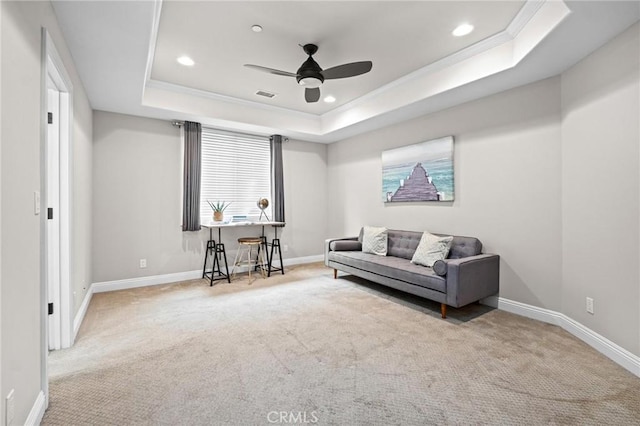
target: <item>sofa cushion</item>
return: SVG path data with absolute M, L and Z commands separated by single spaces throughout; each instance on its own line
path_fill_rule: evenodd
M 330 242 L 330 250 L 337 251 L 362 251 L 362 246 L 361 242 L 353 240 L 338 240 Z
M 375 227 L 365 226 L 363 230 L 362 251 L 364 252 L 383 256 L 387 256 L 387 229 L 383 227 Z
M 413 256 L 422 236 L 423 232 L 394 230 L 388 230 L 388 250 L 387 255 L 410 260 Z
M 482 243 L 476 238 L 472 237 L 454 236 L 451 246 L 449 256 L 450 259 L 455 259 L 467 257 L 476 255 L 481 254 L 482 250 Z
M 448 255 L 453 237 L 449 236 L 442 237 L 436 236 L 428 232 L 424 232 L 422 236 L 419 244 L 411 260 L 411 263 L 428 267 L 432 267 L 436 261 L 445 259 Z
M 440 276 L 445 276 L 447 273 L 447 264 L 445 260 L 439 260 L 434 263 L 434 264 L 432 268 L 434 272 L 435 273 Z
M 444 278 L 435 274 L 432 269 L 413 264 L 407 259 L 391 256 L 384 257 L 362 252 L 350 251 L 348 252 L 328 252 L 329 260 L 383 276 L 444 293 L 446 292 L 446 282 Z
M 423 233 L 414 231 L 390 230 L 387 231 L 388 239 L 388 246 L 387 255 L 399 257 L 407 259 L 411 259 L 419 243 Z M 476 237 L 454 236 L 451 246 L 448 258 L 455 259 L 482 254 L 482 243 Z M 358 239 L 362 243 L 363 229 L 361 229 Z M 442 236 L 444 235 L 435 233 L 434 235 Z

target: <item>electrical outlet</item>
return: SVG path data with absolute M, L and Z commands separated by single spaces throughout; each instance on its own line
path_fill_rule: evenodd
M 5 422 L 7 426 L 11 426 L 13 424 L 15 416 L 15 408 L 14 393 L 14 389 L 12 389 L 9 393 L 6 398 L 6 417 Z
M 139 267 L 142 268 L 146 268 L 147 266 L 147 260 L 145 259 L 140 259 L 139 263 Z
M 593 298 L 587 297 L 586 300 L 586 311 L 591 314 L 594 314 L 594 302 Z

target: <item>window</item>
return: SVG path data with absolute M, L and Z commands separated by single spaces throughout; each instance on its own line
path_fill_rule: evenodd
M 231 202 L 230 206 L 224 211 L 225 220 L 229 220 L 235 215 L 246 216 L 250 219 L 257 219 L 261 211 L 257 206 L 257 201 L 261 198 L 266 197 L 271 201 L 270 144 L 269 137 L 249 135 L 223 131 L 202 127 L 202 143 L 201 162 L 202 166 L 200 205 L 200 213 L 201 223 L 209 223 L 212 219 L 212 211 L 207 201 L 214 203 L 221 201 Z M 271 217 L 271 205 L 265 212 Z

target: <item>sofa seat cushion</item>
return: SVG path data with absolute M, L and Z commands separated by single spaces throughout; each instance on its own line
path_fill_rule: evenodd
M 329 260 L 380 275 L 385 277 L 394 279 L 444 293 L 446 293 L 446 279 L 435 274 L 431 268 L 412 264 L 409 259 L 391 256 L 380 256 L 362 252 L 353 251 L 329 252 Z

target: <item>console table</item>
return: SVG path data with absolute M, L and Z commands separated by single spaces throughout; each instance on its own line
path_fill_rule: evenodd
M 259 221 L 255 222 L 243 221 L 241 222 L 210 222 L 201 226 L 209 229 L 209 239 L 206 247 L 202 278 L 209 278 L 211 287 L 214 281 L 226 279 L 229 283 L 231 282 L 229 273 L 225 247 L 221 238 L 221 232 L 222 228 L 252 227 L 261 226 L 262 228 L 260 237 L 262 241 L 267 259 L 267 272 L 269 277 L 272 271 L 281 271 L 284 275 L 284 270 L 278 235 L 278 227 L 284 227 L 286 222 L 266 221 Z M 274 237 L 270 244 L 265 236 L 265 226 L 270 226 L 274 228 Z M 273 267 L 272 263 L 274 255 L 274 249 L 280 260 L 280 268 Z M 213 256 L 213 263 L 211 269 L 207 271 L 207 263 L 209 255 Z M 213 230 L 217 228 L 218 232 L 218 238 L 216 242 L 213 237 Z M 225 266 L 225 273 L 221 268 L 221 261 L 224 260 Z M 260 267 L 264 268 L 264 265 L 256 265 L 256 268 Z M 270 252 L 267 248 L 271 246 Z

